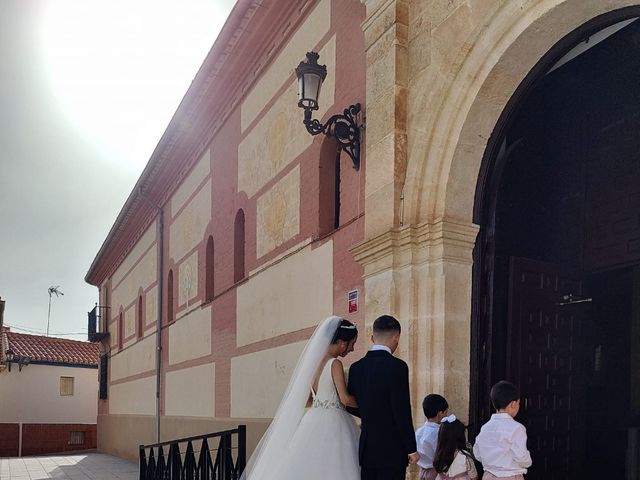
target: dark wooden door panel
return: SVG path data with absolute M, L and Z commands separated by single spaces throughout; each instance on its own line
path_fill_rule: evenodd
M 640 114 L 636 111 L 631 111 L 626 115 L 618 114 L 612 125 L 592 126 L 593 131 L 589 138 L 591 143 L 586 160 L 585 197 L 584 265 L 585 271 L 609 268 L 614 265 L 631 263 L 640 259 L 640 138 L 637 134 L 640 124 Z
M 568 296 L 579 298 L 584 295 L 584 286 L 581 274 L 559 266 L 522 258 L 512 258 L 510 273 L 509 312 L 510 378 L 518 383 L 522 392 L 521 411 L 519 419 L 527 428 L 533 465 L 527 476 L 528 480 L 565 480 L 578 477 L 583 453 L 579 438 L 580 430 L 574 428 L 584 409 L 581 402 L 580 340 L 585 304 L 562 305 Z

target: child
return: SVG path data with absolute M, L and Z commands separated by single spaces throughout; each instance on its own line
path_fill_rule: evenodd
M 438 443 L 433 462 L 433 466 L 437 474 L 436 480 L 446 480 L 450 479 L 465 480 L 474 480 L 478 477 L 470 447 L 467 443 L 465 435 L 465 426 L 461 421 L 456 419 L 455 415 L 451 415 L 442 419 L 438 437 Z
M 519 411 L 520 403 L 520 397 L 517 387 L 508 381 L 500 381 L 492 387 L 490 394 L 491 401 L 497 412 L 491 418 L 481 429 L 473 449 L 476 459 L 482 463 L 484 470 L 483 480 L 495 479 L 506 480 L 524 480 L 523 476 L 532 463 L 531 457 L 526 445 L 527 439 L 526 430 L 524 426 L 513 419 Z
M 446 416 L 448 411 L 449 405 L 445 398 L 437 394 L 430 394 L 425 397 L 422 404 L 424 413 L 427 420 L 424 425 L 416 431 L 416 440 L 418 452 L 420 457 L 418 463 L 421 469 L 420 480 L 435 480 L 437 473 L 433 468 L 433 461 L 436 449 L 439 429 L 442 418 Z

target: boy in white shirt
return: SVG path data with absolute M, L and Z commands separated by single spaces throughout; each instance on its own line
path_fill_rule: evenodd
M 532 463 L 531 457 L 526 445 L 527 440 L 526 429 L 523 425 L 514 420 L 520 408 L 520 397 L 517 387 L 508 381 L 500 381 L 492 387 L 490 394 L 491 401 L 497 412 L 491 418 L 482 428 L 476 440 L 473 450 L 476 459 L 482 463 L 484 471 L 483 480 L 495 479 L 506 480 L 524 480 L 523 476 Z
M 437 394 L 429 394 L 424 399 L 422 404 L 424 413 L 427 420 L 423 426 L 416 431 L 416 442 L 419 455 L 419 459 L 417 463 L 421 467 L 420 476 L 420 480 L 435 480 L 437 473 L 433 467 L 433 461 L 436 449 L 440 424 L 442 419 L 447 416 L 449 405 L 445 398 Z

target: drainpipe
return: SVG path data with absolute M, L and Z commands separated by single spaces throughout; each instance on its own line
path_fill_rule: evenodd
M 158 250 L 157 255 L 157 310 L 156 343 L 156 384 L 155 401 L 156 405 L 155 422 L 155 429 L 156 443 L 160 443 L 160 416 L 161 394 L 161 364 L 162 342 L 161 332 L 163 309 L 163 263 L 164 257 L 163 253 L 164 225 L 164 213 L 163 209 L 148 198 L 140 190 L 140 196 L 154 208 L 156 209 L 158 218 L 157 237 L 157 246 Z
M 163 308 L 163 304 L 162 300 L 163 294 L 163 258 L 164 260 L 163 249 L 164 212 L 161 207 L 158 212 L 158 252 L 157 273 L 158 277 L 157 312 L 156 351 L 156 443 L 160 443 L 160 418 L 161 372 L 161 361 L 162 343 L 161 332 Z

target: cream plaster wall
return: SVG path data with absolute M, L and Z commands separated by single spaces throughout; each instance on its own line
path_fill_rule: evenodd
M 182 305 L 186 304 L 198 294 L 198 252 L 194 251 L 190 256 L 181 262 L 178 268 L 178 298 L 179 302 L 178 305 Z
M 139 445 L 155 443 L 155 420 L 153 416 L 131 415 L 98 415 L 97 440 L 98 451 L 128 459 L 133 462 L 138 462 L 138 449 Z M 247 458 L 251 455 L 256 446 L 269 424 L 269 420 L 238 418 L 220 418 L 208 419 L 191 417 L 163 416 L 160 423 L 161 441 L 206 434 L 211 432 L 222 431 L 232 429 L 242 424 L 247 426 Z
M 171 217 L 174 218 L 180 209 L 184 205 L 191 195 L 195 192 L 197 188 L 210 173 L 210 149 L 207 149 L 203 154 L 187 177 L 182 181 L 180 185 L 172 195 L 170 205 Z
M 117 286 L 129 272 L 133 266 L 154 243 L 156 238 L 157 225 L 155 221 L 154 221 L 138 241 L 133 249 L 113 274 L 112 279 L 112 286 L 117 288 Z
M 13 365 L 11 371 L 5 370 L 0 373 L 0 422 L 14 423 L 19 422 L 44 423 L 85 423 L 92 424 L 96 423 L 98 396 L 98 370 L 94 369 L 47 365 L 29 364 L 20 371 L 17 365 Z M 74 396 L 60 396 L 60 380 L 61 376 L 74 377 Z
M 157 320 L 157 287 L 154 287 L 145 293 L 145 325 L 149 325 L 154 324 Z
M 111 384 L 109 390 L 109 410 L 110 414 L 149 415 L 155 414 L 155 408 L 156 376 L 150 376 L 144 378 L 126 382 L 115 385 Z
M 305 58 L 306 52 L 315 48 L 329 31 L 331 24 L 331 0 L 321 0 L 302 25 L 295 33 L 281 52 L 266 70 L 260 79 L 246 97 L 241 106 L 241 126 L 242 132 L 254 120 L 290 76 L 299 62 Z
M 210 417 L 215 417 L 215 363 L 208 363 L 203 365 L 173 371 L 166 373 L 165 400 L 165 414 L 169 416 Z
M 169 228 L 169 256 L 175 261 L 179 261 L 197 245 L 203 240 L 205 230 L 211 218 L 211 182 L 208 182 L 193 198 L 173 221 Z
M 115 381 L 135 375 L 151 371 L 155 369 L 155 343 L 156 339 L 152 334 L 142 340 L 136 342 L 128 348 L 111 357 L 110 371 L 111 381 Z
M 212 354 L 212 345 L 211 330 L 212 314 L 211 305 L 204 308 L 198 308 L 178 320 L 169 327 L 169 364 L 173 365 L 181 362 L 198 358 Z
M 124 331 L 124 339 L 136 333 L 136 319 L 137 301 L 135 304 L 125 311 L 124 318 L 124 322 L 125 326 Z
M 273 417 L 306 342 L 296 343 L 233 358 L 231 362 L 231 417 L 241 417 L 268 418 Z
M 257 256 L 260 257 L 264 255 L 299 233 L 300 225 L 300 169 L 298 165 L 294 169 L 257 200 Z
M 333 313 L 333 243 L 330 241 L 315 249 L 308 247 L 259 273 L 237 289 L 237 341 L 238 347 L 315 325 Z
M 277 100 L 245 138 L 238 147 L 238 189 L 245 192 L 251 198 L 271 179 L 280 172 L 308 147 L 312 142 L 314 137 L 308 134 L 302 122 L 303 118 L 302 110 L 297 106 L 297 80 L 290 84 L 286 91 Z M 334 104 L 336 43 L 334 35 L 320 51 L 321 61 L 327 65 L 328 73 L 322 87 L 319 101 L 320 109 L 314 113 L 314 118 L 320 118 Z
M 118 323 L 119 322 L 115 321 L 110 325 L 109 329 L 110 335 L 110 345 L 112 350 L 117 349 L 118 344 L 119 332 L 118 333 L 119 328 Z
M 139 263 L 123 278 L 122 282 L 113 289 L 111 303 L 111 315 L 112 319 L 118 318 L 120 306 L 127 307 L 138 299 L 139 288 L 146 289 L 156 281 L 157 269 L 157 249 L 154 247 L 141 257 Z

